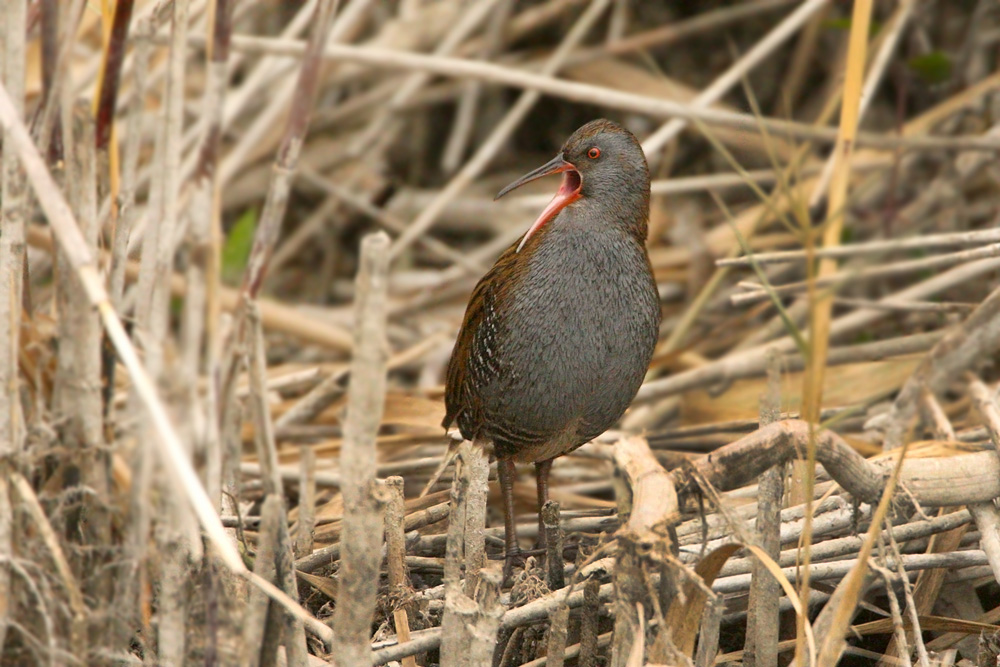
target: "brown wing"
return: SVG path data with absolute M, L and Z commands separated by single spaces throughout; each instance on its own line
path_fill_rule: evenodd
M 474 439 L 484 422 L 477 387 L 482 387 L 501 371 L 501 360 L 494 354 L 498 348 L 498 337 L 503 336 L 503 324 L 501 320 L 504 304 L 521 273 L 520 269 L 527 253 L 517 254 L 517 242 L 508 248 L 474 288 L 447 368 L 445 397 L 446 413 L 443 426 L 448 429 L 456 420 L 465 439 Z

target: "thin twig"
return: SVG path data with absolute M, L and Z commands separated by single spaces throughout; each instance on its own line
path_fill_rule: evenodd
M 862 243 L 848 244 L 816 249 L 813 256 L 817 258 L 852 258 L 869 254 L 880 255 L 892 252 L 904 252 L 910 250 L 929 250 L 941 248 L 959 247 L 967 245 L 982 245 L 1000 242 L 1000 229 L 992 228 L 983 230 L 922 235 L 912 237 L 870 241 Z M 754 253 L 753 261 L 761 265 L 806 260 L 806 253 L 802 250 L 787 250 L 783 251 Z M 749 266 L 751 261 L 750 257 L 735 257 L 715 260 L 718 266 Z

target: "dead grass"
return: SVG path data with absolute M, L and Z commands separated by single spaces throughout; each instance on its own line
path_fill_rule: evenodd
M 315 664 L 492 665 L 797 664 L 993 664 L 1000 605 L 1000 441 L 995 362 L 1000 343 L 996 102 L 1000 15 L 993 3 L 855 2 L 628 3 L 620 0 L 311 2 L 7 0 L 0 8 L 4 42 L 0 122 L 4 131 L 0 199 L 0 553 L 0 664 Z M 553 549 L 505 583 L 495 570 L 503 535 L 494 467 L 442 434 L 442 373 L 471 287 L 543 204 L 548 183 L 495 203 L 491 196 L 514 175 L 547 159 L 576 127 L 599 114 L 624 122 L 643 140 L 654 176 L 649 248 L 663 307 L 661 342 L 645 385 L 620 427 L 556 462 L 545 528 Z M 537 537 L 533 479 L 525 473 L 515 486 L 521 536 Z

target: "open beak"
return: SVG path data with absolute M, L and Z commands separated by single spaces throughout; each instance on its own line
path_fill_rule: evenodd
M 548 175 L 556 173 L 563 173 L 563 179 L 559 189 L 556 194 L 525 234 L 517 248 L 516 252 L 520 252 L 532 234 L 557 215 L 563 208 L 579 199 L 582 182 L 581 176 L 574 166 L 559 155 L 540 167 L 530 172 L 503 188 L 497 195 L 495 200 L 502 197 L 511 191 L 527 183 Z

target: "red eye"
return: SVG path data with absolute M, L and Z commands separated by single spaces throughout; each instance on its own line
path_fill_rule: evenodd
M 596 147 L 592 147 L 588 150 L 587 154 L 590 159 L 596 159 L 600 157 L 601 153 L 600 149 Z

